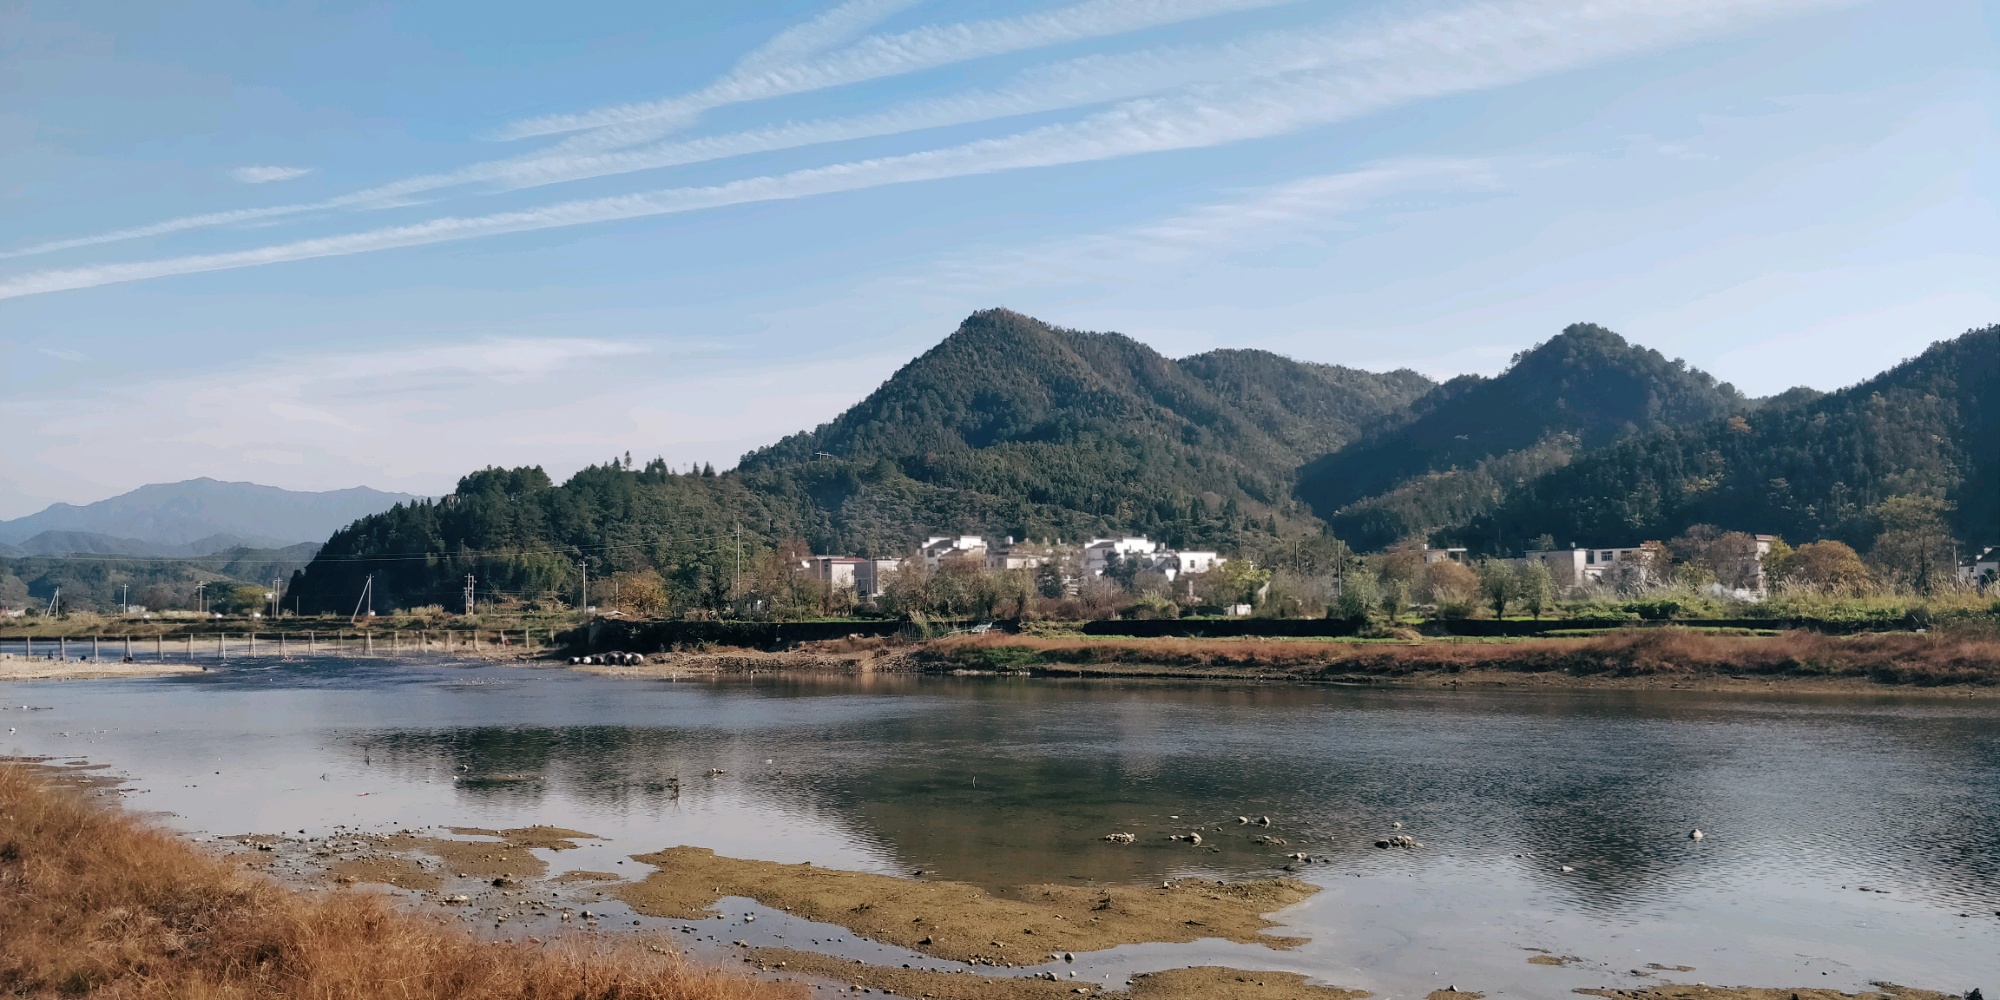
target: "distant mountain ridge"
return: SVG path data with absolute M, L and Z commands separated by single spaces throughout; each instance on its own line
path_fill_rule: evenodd
M 419 498 L 362 487 L 323 492 L 302 492 L 255 484 L 201 478 L 177 483 L 150 485 L 88 505 L 55 504 L 38 513 L 0 523 L 0 543 L 34 554 L 53 554 L 64 545 L 75 544 L 77 552 L 109 552 L 148 546 L 168 551 L 129 551 L 122 554 L 204 554 L 234 547 L 280 548 L 303 542 L 319 542 L 352 521 Z
M 282 550 L 300 548 L 317 549 L 319 542 L 288 542 L 279 539 L 223 534 L 212 535 L 186 544 L 166 544 L 88 532 L 51 530 L 42 532 L 15 545 L 0 544 L 0 556 L 24 557 L 33 556 L 54 557 L 100 555 L 157 558 L 195 558 L 236 550 Z

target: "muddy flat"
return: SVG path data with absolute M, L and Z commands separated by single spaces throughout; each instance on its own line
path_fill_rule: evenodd
M 634 858 L 658 868 L 642 881 L 617 888 L 617 895 L 636 911 L 653 916 L 698 919 L 725 895 L 746 897 L 809 920 L 840 925 L 866 937 L 950 960 L 1037 965 L 1051 952 L 1097 950 L 1123 944 L 1190 941 L 1212 937 L 1285 949 L 1301 941 L 1263 933 L 1275 924 L 1264 915 L 1301 901 L 1318 891 L 1314 885 L 1286 878 L 1233 882 L 1181 878 L 1159 887 L 1031 885 L 1003 896 L 971 884 L 721 857 L 705 848 L 679 847 Z

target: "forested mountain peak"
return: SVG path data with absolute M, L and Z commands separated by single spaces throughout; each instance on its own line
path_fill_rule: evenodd
M 1743 410 L 1747 400 L 1732 386 L 1595 324 L 1574 324 L 1553 338 L 1515 356 L 1507 369 L 1495 377 L 1463 376 L 1450 380 L 1418 401 L 1407 421 L 1378 431 L 1305 467 L 1300 473 L 1299 494 L 1325 518 L 1364 498 L 1382 494 L 1416 477 L 1472 467 L 1561 438 L 1586 449 L 1641 432 Z
M 973 313 L 952 335 L 899 370 L 869 396 L 829 423 L 745 456 L 741 468 L 751 472 L 831 456 L 853 460 L 889 459 L 923 481 L 973 486 L 990 483 L 994 462 L 1014 467 L 1031 454 L 1054 460 L 1048 449 L 1067 449 L 1067 461 L 1107 450 L 1147 455 L 1160 471 L 1192 471 L 1194 484 L 1227 497 L 1240 487 L 1266 503 L 1284 501 L 1291 473 L 1303 460 L 1340 445 L 1409 404 L 1433 385 L 1412 371 L 1378 374 L 1334 366 L 1306 364 L 1263 351 L 1217 350 L 1177 362 L 1124 335 L 1060 329 L 1007 309 Z M 1012 457 L 966 458 L 961 453 L 996 450 Z M 986 471 L 954 480 L 969 461 Z
M 1983 544 L 2000 538 L 2000 507 L 1991 500 L 2000 490 L 2000 325 L 1934 344 L 1922 354 L 1855 386 L 1820 396 L 1792 392 L 1784 405 L 1767 405 L 1738 418 L 1711 419 L 1626 440 L 1541 478 L 1471 525 L 1462 537 L 1486 547 L 1505 547 L 1510 541 L 1547 532 L 1561 538 L 1665 538 L 1700 522 L 1805 539 L 1832 538 L 1863 545 L 1877 530 L 1874 507 L 1891 497 L 1917 495 L 1952 503 L 1954 528 L 1968 542 Z

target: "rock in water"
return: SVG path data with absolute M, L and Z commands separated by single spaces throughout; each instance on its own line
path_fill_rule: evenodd
M 1704 833 L 1698 828 L 1692 830 L 1688 835 L 1689 840 L 1699 841 L 1704 838 Z

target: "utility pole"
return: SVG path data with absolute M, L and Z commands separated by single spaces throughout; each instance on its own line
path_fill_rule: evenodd
M 474 614 L 475 606 L 475 574 L 469 573 L 465 577 L 464 596 L 465 615 L 470 616 Z
M 198 614 L 206 615 L 205 594 L 206 583 L 197 583 L 197 592 Z
M 580 559 L 579 564 L 582 576 L 582 587 L 579 606 L 579 611 L 588 614 L 588 575 L 587 558 Z
M 130 615 L 129 589 L 129 584 L 121 586 L 121 610 L 123 614 Z
M 350 620 L 351 625 L 358 624 L 365 603 L 369 618 L 373 617 L 372 602 L 372 579 L 374 574 L 370 573 L 365 577 L 364 588 L 357 602 L 356 609 Z
M 741 590 L 742 549 L 741 530 L 741 522 L 736 527 L 736 559 L 734 591 L 732 598 L 740 596 Z
M 271 593 L 271 616 L 274 621 L 281 617 L 281 603 L 282 597 L 279 580 L 274 578 Z

